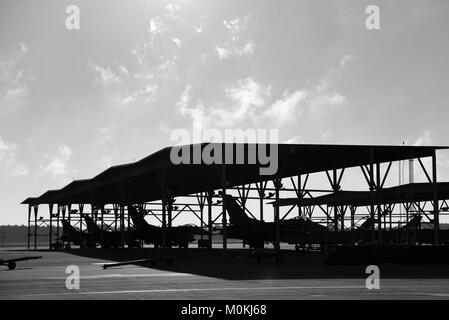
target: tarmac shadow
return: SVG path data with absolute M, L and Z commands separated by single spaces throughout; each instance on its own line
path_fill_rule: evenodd
M 61 252 L 88 258 L 118 262 L 152 258 L 151 262 L 142 263 L 136 262 L 131 264 L 143 267 L 180 273 L 186 273 L 229 280 L 284 279 L 355 279 L 366 278 L 366 267 L 371 264 L 375 264 L 379 266 L 383 278 L 413 279 L 440 278 L 444 279 L 449 278 L 449 269 L 446 264 L 409 264 L 369 262 L 369 260 L 363 262 L 346 265 L 342 264 L 324 264 L 324 255 L 319 253 L 309 254 L 300 254 L 287 250 L 283 252 L 283 260 L 279 264 L 273 259 L 266 259 L 258 262 L 250 250 L 232 249 L 228 250 L 216 249 L 155 249 L 151 248 L 131 249 L 74 249 Z

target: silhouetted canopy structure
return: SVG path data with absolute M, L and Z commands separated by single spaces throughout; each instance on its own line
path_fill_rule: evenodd
M 417 202 L 434 201 L 434 190 L 436 190 L 438 200 L 445 200 L 449 199 L 449 184 L 448 182 L 434 184 L 430 183 L 415 183 L 381 189 L 372 193 L 369 191 L 339 191 L 335 193 L 325 195 L 312 198 L 305 198 L 300 200 L 297 198 L 286 198 L 271 202 L 274 206 L 288 206 L 292 205 L 311 206 L 321 205 L 336 206 L 345 206 L 349 205 L 357 207 L 366 206 L 370 206 L 374 198 L 376 206 L 378 204 L 382 205 L 389 204 Z
M 175 197 L 203 192 L 269 180 L 336 169 L 432 156 L 436 150 L 447 147 L 421 146 L 335 145 L 287 144 L 250 144 L 205 143 L 182 146 L 184 151 L 189 150 L 188 163 L 174 164 L 170 155 L 179 154 L 179 147 L 167 147 L 136 162 L 111 167 L 91 179 L 73 181 L 62 189 L 48 191 L 38 197 L 28 198 L 21 203 L 32 205 L 56 203 L 60 205 L 78 203 L 106 204 L 111 203 L 140 203 L 159 200 L 166 196 Z M 277 172 L 271 175 L 260 175 L 260 169 L 269 166 L 260 158 L 254 159 L 255 151 L 273 156 L 272 161 L 277 160 Z M 222 159 L 232 159 L 225 164 L 216 163 L 212 164 L 207 163 L 199 156 L 202 151 L 215 150 L 213 154 L 222 148 Z M 245 161 L 241 164 L 235 164 L 239 153 L 244 155 Z M 270 155 L 269 150 L 277 150 L 277 158 L 273 151 Z

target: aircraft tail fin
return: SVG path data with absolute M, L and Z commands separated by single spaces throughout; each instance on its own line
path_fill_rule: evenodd
M 77 231 L 67 220 L 63 219 L 62 218 L 61 222 L 63 226 L 63 235 L 71 236 L 75 235 L 76 232 L 77 234 Z
M 128 212 L 133 222 L 133 225 L 138 229 L 143 229 L 147 228 L 148 224 L 143 215 L 140 214 L 136 208 L 136 207 L 130 205 L 129 207 L 128 205 Z
M 245 224 L 249 223 L 252 219 L 247 216 L 244 210 L 237 202 L 234 197 L 230 195 L 226 195 L 226 208 L 228 212 L 230 219 L 230 223 L 235 225 L 236 224 Z
M 102 232 L 102 231 L 98 225 L 94 222 L 92 218 L 87 215 L 84 215 L 84 219 L 86 223 L 88 232 L 91 233 L 93 233 Z
M 402 229 L 412 228 L 416 228 L 420 225 L 421 219 L 422 217 L 418 215 L 414 215 L 405 226 L 402 227 Z

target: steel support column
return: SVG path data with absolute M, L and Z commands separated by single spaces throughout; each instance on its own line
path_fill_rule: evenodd
M 51 250 L 52 246 L 52 241 L 53 231 L 52 227 L 53 213 L 53 204 L 49 204 L 50 221 L 49 224 L 49 250 Z
M 123 179 L 120 183 L 120 223 L 121 247 L 124 248 L 125 246 L 125 224 L 124 209 L 125 195 L 124 186 L 125 188 Z
M 125 246 L 125 231 L 124 229 L 125 225 L 124 216 L 124 206 L 123 202 L 121 203 L 120 204 L 120 223 L 121 247 L 124 248 Z
M 35 223 L 34 228 L 34 249 L 37 249 L 37 237 L 38 227 L 38 223 L 37 219 L 38 211 L 39 206 L 37 205 L 36 204 L 33 208 L 34 212 L 34 219 Z
M 351 240 L 353 244 L 355 241 L 355 215 L 357 208 L 358 207 L 350 205 L 349 207 L 350 211 L 351 227 Z
M 434 219 L 434 244 L 437 245 L 439 244 L 439 205 L 437 189 L 437 169 L 436 152 L 437 151 L 433 150 L 432 157 L 432 177 L 434 189 L 433 194 L 433 206 L 434 216 L 433 221 Z
M 209 244 L 209 248 L 212 249 L 212 235 L 213 227 L 212 210 L 213 196 L 214 192 L 213 191 L 209 191 L 207 194 L 208 213 L 208 234 Z
M 298 216 L 301 217 L 302 215 L 302 203 L 301 203 L 303 196 L 302 186 L 301 175 L 297 175 L 297 189 L 298 207 Z
M 371 233 L 371 237 L 373 242 L 375 242 L 376 238 L 375 231 L 375 204 L 374 206 L 375 199 L 375 195 L 374 174 L 374 161 L 373 148 L 370 147 L 369 150 L 370 163 L 369 164 L 369 178 L 370 200 L 370 211 L 371 227 L 370 225 Z
M 381 180 L 380 182 L 381 176 L 381 171 L 380 164 L 376 162 L 376 191 L 377 195 L 376 200 L 377 198 L 377 216 L 378 222 L 377 220 L 378 232 L 378 242 L 381 243 L 383 242 L 382 231 L 382 214 L 380 194 L 381 184 Z
M 71 210 L 72 212 L 71 208 L 71 204 L 68 204 L 67 206 L 68 214 L 67 218 L 69 223 L 71 222 Z
M 161 191 L 162 219 L 162 235 L 161 244 L 163 248 L 167 247 L 167 214 L 166 210 L 167 202 L 167 196 L 166 181 L 165 168 L 163 168 L 160 177 Z
M 105 209 L 104 205 L 101 205 L 100 209 L 101 211 L 101 230 L 104 230 L 104 214 Z M 103 235 L 104 231 L 101 234 L 101 239 L 103 242 Z
M 274 215 L 275 235 L 274 248 L 277 250 L 281 249 L 280 248 L 280 224 L 279 213 L 280 209 L 278 205 L 277 205 L 275 206 L 274 207 Z M 277 179 L 273 181 L 275 188 L 275 199 L 276 203 L 279 203 L 279 193 L 281 181 L 280 179 Z
M 168 197 L 167 202 L 167 218 L 168 222 L 167 224 L 169 229 L 173 228 L 172 227 L 172 223 L 173 219 L 172 215 L 173 209 L 173 203 L 174 199 L 172 197 Z
M 227 249 L 227 220 L 226 191 L 226 165 L 223 163 L 221 166 L 221 174 L 222 194 L 222 233 L 223 249 Z
M 82 235 L 83 229 L 83 218 L 84 204 L 80 203 L 79 205 L 78 203 L 79 213 L 79 223 L 80 239 L 80 247 L 84 247 Z
M 65 217 L 65 207 L 64 205 L 60 207 L 58 204 L 57 221 L 57 227 L 56 232 L 58 240 L 60 237 L 60 210 L 64 219 Z
M 165 196 L 163 196 L 162 203 L 161 202 L 162 208 L 162 242 L 161 244 L 164 249 L 167 245 L 167 220 L 166 207 L 166 203 Z
M 27 249 L 30 249 L 30 240 L 31 224 L 30 219 L 31 221 L 31 214 L 32 208 L 30 204 L 28 204 L 28 215 L 27 232 Z
M 259 199 L 259 207 L 260 221 L 263 221 L 264 219 L 264 199 L 265 195 L 266 187 L 267 182 L 259 182 L 261 183 L 256 183 L 256 188 L 258 193 Z
M 333 169 L 333 175 L 332 188 L 335 195 L 338 192 L 339 188 L 337 180 L 337 170 L 335 169 Z M 334 231 L 337 232 L 338 232 L 338 208 L 335 204 L 333 207 L 334 217 Z

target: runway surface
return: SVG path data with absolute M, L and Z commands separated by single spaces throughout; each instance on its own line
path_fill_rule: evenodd
M 18 262 L 16 270 L 10 270 L 5 266 L 0 266 L 0 299 L 449 299 L 449 278 L 448 265 L 412 265 L 388 264 L 380 266 L 380 290 L 368 290 L 365 285 L 365 266 L 355 265 L 349 266 L 323 265 L 321 254 L 297 254 L 293 252 L 287 252 L 283 263 L 278 264 L 270 260 L 263 261 L 260 265 L 248 250 L 228 250 L 230 251 L 200 249 L 157 251 L 149 249 L 89 250 L 53 251 L 39 251 L 11 250 L 0 250 L 0 258 L 5 259 L 24 256 L 42 256 L 43 259 Z M 155 266 L 149 264 L 141 265 L 129 265 L 103 270 L 101 265 L 104 263 L 143 258 L 153 255 L 174 257 L 174 265 L 168 266 L 162 262 Z M 66 268 L 71 265 L 78 266 L 80 271 L 80 290 L 69 290 L 66 286 Z

